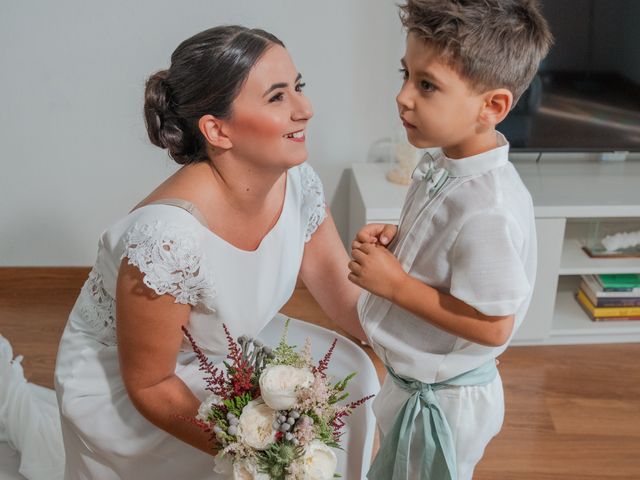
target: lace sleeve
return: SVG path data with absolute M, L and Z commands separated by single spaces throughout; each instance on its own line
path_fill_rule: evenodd
M 129 264 L 137 267 L 144 275 L 144 283 L 159 295 L 168 294 L 172 295 L 177 303 L 195 305 L 201 304 L 209 310 L 214 310 L 211 306 L 215 293 L 213 283 L 203 261 L 203 255 L 197 233 L 185 227 L 169 225 L 157 220 L 154 224 L 135 223 L 126 235 L 122 258 L 127 257 Z
M 306 219 L 306 226 L 304 239 L 307 243 L 313 234 L 326 217 L 325 201 L 323 187 L 320 178 L 310 165 L 305 163 L 300 166 L 300 171 L 302 187 L 303 209 L 304 218 Z

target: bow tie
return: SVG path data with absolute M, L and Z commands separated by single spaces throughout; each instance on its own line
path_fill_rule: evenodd
M 449 172 L 445 168 L 437 166 L 435 160 L 428 154 L 431 159 L 427 162 L 420 162 L 412 174 L 412 179 L 419 181 L 425 181 L 427 184 L 427 190 L 430 196 L 435 195 L 444 185 L 449 176 Z

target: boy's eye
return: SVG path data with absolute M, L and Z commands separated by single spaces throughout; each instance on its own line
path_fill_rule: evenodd
M 425 80 L 422 80 L 420 83 L 420 87 L 425 91 L 430 92 L 435 90 L 435 86 L 431 83 Z
M 408 70 L 405 68 L 400 68 L 399 71 L 400 72 L 403 79 L 403 80 L 407 80 L 408 78 Z
M 302 92 L 302 90 L 306 87 L 306 83 L 298 83 L 295 88 L 296 92 Z

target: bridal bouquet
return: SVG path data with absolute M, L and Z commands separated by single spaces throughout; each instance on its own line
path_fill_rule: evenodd
M 183 329 L 200 361 L 200 368 L 207 373 L 207 390 L 212 393 L 201 405 L 194 423 L 210 433 L 214 446 L 219 452 L 215 458 L 215 472 L 225 474 L 234 479 L 279 480 L 328 480 L 336 477 L 337 457 L 332 449 L 339 448 L 345 418 L 357 407 L 374 396 L 369 396 L 345 405 L 337 404 L 349 396 L 345 389 L 355 373 L 350 374 L 342 380 L 334 382 L 326 373 L 337 339 L 317 365 L 313 363 L 309 338 L 300 352 L 286 342 L 288 319 L 279 344 L 274 350 L 258 340 L 243 336 L 234 341 L 225 324 L 229 353 L 223 369 L 216 368 L 198 347 L 187 330 Z

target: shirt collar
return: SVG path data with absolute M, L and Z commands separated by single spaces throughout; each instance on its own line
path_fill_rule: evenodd
M 430 154 L 438 167 L 443 168 L 449 172 L 450 176 L 459 177 L 483 174 L 497 167 L 507 164 L 508 160 L 509 144 L 504 135 L 497 131 L 496 132 L 498 146 L 491 150 L 472 156 L 459 159 L 454 159 L 448 158 L 440 148 L 433 149 L 428 151 L 427 160 Z

